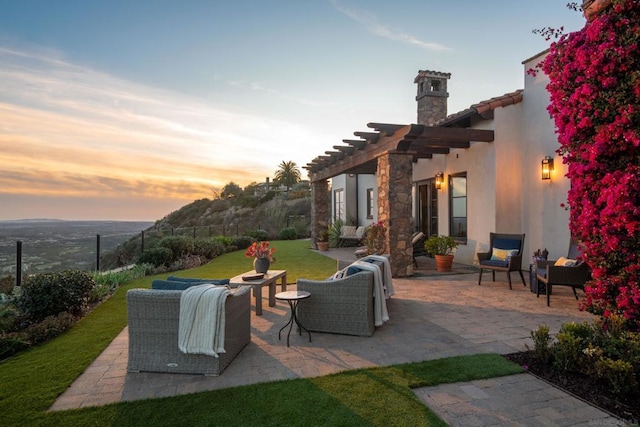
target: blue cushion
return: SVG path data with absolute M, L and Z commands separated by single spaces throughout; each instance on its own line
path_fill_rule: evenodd
M 169 276 L 166 280 L 171 281 L 202 284 L 209 283 L 217 285 L 226 285 L 230 283 L 230 279 L 227 278 L 223 279 L 212 279 L 190 278 L 181 278 L 173 276 Z
M 352 265 L 347 268 L 346 273 L 344 276 L 347 277 L 357 273 L 364 270 L 356 266 L 355 266 Z
M 546 277 L 547 268 L 537 268 L 536 270 L 536 274 L 541 276 L 542 277 Z
M 209 283 L 217 285 L 226 285 L 230 283 L 230 279 L 213 279 L 191 278 L 185 278 L 174 276 L 168 276 L 166 280 L 169 281 L 175 281 L 193 283 L 199 283 L 203 284 L 205 283 Z
M 493 242 L 493 247 L 501 249 L 514 249 L 519 250 L 521 245 L 521 241 L 512 239 L 495 238 Z
M 190 287 L 208 283 L 216 285 L 225 285 L 229 283 L 227 278 L 222 281 L 210 280 L 211 281 L 197 282 L 174 281 L 164 280 L 156 280 L 152 281 L 151 289 L 172 290 L 184 290 Z M 227 283 L 221 283 L 225 281 Z
M 480 265 L 492 266 L 499 267 L 505 267 L 505 268 L 509 266 L 509 262 L 507 261 L 493 260 L 484 260 L 480 262 Z

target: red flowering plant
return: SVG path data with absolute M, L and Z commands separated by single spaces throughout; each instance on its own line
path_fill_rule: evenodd
M 363 239 L 366 246 L 368 254 L 383 254 L 385 250 L 386 244 L 386 228 L 381 220 L 377 222 L 372 224 L 366 228 Z
M 592 279 L 585 288 L 584 309 L 607 318 L 617 313 L 626 317 L 630 329 L 640 330 L 640 129 L 640 10 L 639 0 L 613 0 L 612 5 L 579 31 L 564 35 L 551 45 L 548 56 L 543 60 L 542 69 L 549 77 L 550 104 L 547 109 L 554 119 L 560 145 L 558 152 L 568 166 L 567 176 L 572 184 L 568 194 L 571 233 L 584 244 L 583 257 L 592 270 Z
M 267 258 L 272 264 L 276 261 L 274 256 L 275 248 L 270 248 L 269 245 L 270 243 L 267 241 L 262 241 L 260 242 L 255 242 L 250 246 L 246 250 L 245 255 L 246 257 L 263 258 Z

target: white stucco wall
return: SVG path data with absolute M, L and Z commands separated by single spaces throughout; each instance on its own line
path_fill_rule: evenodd
M 331 179 L 331 214 L 332 218 L 335 204 L 334 195 L 334 191 L 342 189 L 344 192 L 345 214 L 342 219 L 345 223 L 350 222 L 358 222 L 354 225 L 369 225 L 377 220 L 377 183 L 375 175 L 354 175 L 342 174 Z M 366 190 L 373 187 L 374 193 L 373 220 L 366 217 Z
M 559 147 L 554 124 L 546 109 L 550 99 L 546 87 L 549 81 L 547 76 L 539 71 L 535 77 L 526 74 L 527 70 L 533 68 L 546 54 L 532 58 L 524 63 L 525 88 L 522 106 L 523 125 L 522 136 L 523 143 L 522 154 L 524 167 L 523 180 L 523 229 L 527 234 L 525 242 L 525 255 L 529 256 L 537 249 L 548 248 L 550 259 L 556 259 L 561 256 L 567 256 L 570 237 L 569 224 L 569 213 L 559 205 L 566 201 L 567 193 L 570 187 L 570 181 L 565 177 L 567 169 L 556 152 Z M 541 161 L 546 156 L 554 157 L 554 169 L 551 180 L 542 181 L 541 176 Z

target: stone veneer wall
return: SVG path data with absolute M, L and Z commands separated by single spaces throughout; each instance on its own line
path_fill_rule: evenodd
M 378 157 L 377 172 L 378 198 L 378 220 L 383 222 L 387 229 L 386 247 L 390 257 L 392 277 L 407 277 L 413 275 L 412 253 L 413 249 L 411 245 L 412 229 L 412 199 L 411 199 L 413 155 L 402 152 L 388 152 Z
M 313 248 L 317 249 L 316 241 L 320 231 L 328 229 L 329 211 L 328 182 L 325 178 L 325 180 L 316 181 L 311 184 L 312 203 L 311 208 L 311 240 Z

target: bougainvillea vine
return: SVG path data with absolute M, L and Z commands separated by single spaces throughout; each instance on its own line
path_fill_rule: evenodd
M 593 313 L 607 317 L 613 313 L 625 315 L 631 329 L 640 330 L 640 37 L 640 0 L 614 0 L 611 6 L 579 31 L 564 35 L 551 45 L 549 53 L 542 63 L 542 69 L 549 77 L 550 104 L 548 109 L 555 122 L 560 147 L 558 152 L 568 166 L 567 176 L 571 181 L 568 199 L 571 233 L 584 244 L 583 258 L 592 268 L 592 279 L 586 286 L 584 308 Z

